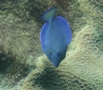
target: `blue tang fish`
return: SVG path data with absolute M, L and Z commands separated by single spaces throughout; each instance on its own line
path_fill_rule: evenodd
M 49 60 L 53 63 L 55 67 L 59 67 L 58 66 L 60 63 L 65 57 L 66 51 L 67 51 L 67 47 L 70 42 L 72 38 L 72 34 L 71 29 L 68 23 L 64 18 L 60 16 L 54 17 L 55 13 L 56 13 L 57 9 L 58 8 L 54 7 L 52 8 L 51 8 L 45 12 L 42 16 L 42 19 L 46 21 L 42 27 L 40 35 L 40 39 L 42 46 L 42 48 L 44 52 L 47 56 Z

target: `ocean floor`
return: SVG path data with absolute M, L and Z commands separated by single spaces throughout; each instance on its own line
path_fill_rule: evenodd
M 53 1 L 47 0 L 0 0 L 0 90 L 103 90 L 103 0 L 51 0 Z M 68 50 L 66 54 L 66 58 L 61 62 L 58 68 L 54 67 L 53 65 L 47 58 L 43 52 L 41 47 L 40 40 L 40 31 L 42 26 L 44 22 L 40 18 L 44 11 L 54 6 L 57 6 L 57 12 L 56 16 L 60 15 L 61 16 L 65 17 L 69 23 L 71 27 L 73 35 L 72 41 L 68 47 Z

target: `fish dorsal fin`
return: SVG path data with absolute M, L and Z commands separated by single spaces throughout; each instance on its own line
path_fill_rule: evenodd
M 42 16 L 42 19 L 48 22 L 49 22 L 49 25 L 51 23 L 53 19 L 57 9 L 58 8 L 54 7 L 52 8 L 51 8 L 45 12 L 44 13 Z

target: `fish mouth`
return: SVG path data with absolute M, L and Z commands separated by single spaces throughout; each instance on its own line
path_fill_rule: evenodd
M 55 64 L 53 63 L 54 66 L 57 67 L 59 66 L 59 62 L 58 64 Z

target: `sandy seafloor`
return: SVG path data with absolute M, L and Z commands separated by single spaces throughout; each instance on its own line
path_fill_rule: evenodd
M 0 0 L 0 90 L 103 90 L 103 0 Z M 40 17 L 43 13 L 45 11 L 51 7 L 54 7 L 52 6 L 57 6 L 58 10 L 56 16 L 60 15 L 61 16 L 65 17 L 65 18 L 69 23 L 71 27 L 73 35 L 72 40 L 69 46 L 68 45 L 68 50 L 66 54 L 66 58 L 61 62 L 58 68 L 54 67 L 53 65 L 47 58 L 43 52 L 41 48 L 41 45 L 39 39 L 40 30 L 44 22 L 40 19 Z

